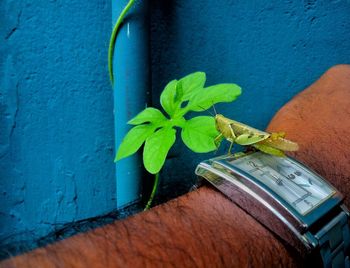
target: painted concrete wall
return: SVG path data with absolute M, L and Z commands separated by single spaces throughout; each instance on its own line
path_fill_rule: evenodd
M 113 111 L 113 94 L 108 80 L 107 65 L 107 49 L 111 27 L 111 5 L 109 0 L 73 0 L 31 1 L 3 0 L 0 4 L 1 21 L 0 26 L 0 217 L 0 247 L 5 244 L 34 239 L 53 231 L 65 223 L 106 213 L 115 208 L 115 185 Z
M 158 97 L 166 82 L 197 70 L 205 71 L 207 75 L 207 83 L 234 82 L 242 86 L 243 94 L 233 104 L 217 106 L 218 111 L 227 116 L 263 129 L 275 112 L 293 96 L 314 81 L 330 66 L 341 63 L 350 63 L 350 1 L 345 0 L 323 1 L 310 0 L 298 1 L 249 1 L 243 0 L 201 1 L 171 0 L 173 1 L 152 1 L 152 23 L 151 27 L 153 103 L 159 106 Z M 162 180 L 163 189 L 178 189 L 178 192 L 170 191 L 162 191 L 168 194 L 177 194 L 188 189 L 188 183 L 183 183 L 182 178 L 194 178 L 193 173 L 195 166 L 200 160 L 213 156 L 213 154 L 196 156 L 181 144 L 176 146 L 171 152 Z
M 0 109 L 0 246 L 18 241 L 35 239 L 56 229 L 65 223 L 106 213 L 115 207 L 115 191 L 113 113 L 112 92 L 108 81 L 106 55 L 111 23 L 111 6 L 108 0 L 71 0 L 31 1 L 3 0 L 0 4 L 1 19 L 0 24 Z M 151 2 L 151 64 L 153 105 L 159 106 L 159 94 L 167 81 L 201 69 L 208 74 L 208 85 L 221 82 L 235 82 L 243 87 L 243 94 L 234 104 L 217 106 L 220 113 L 263 129 L 271 117 L 286 101 L 313 81 L 332 65 L 340 63 L 350 63 L 350 2 L 345 0 L 313 1 L 254 1 L 232 0 L 214 1 L 156 0 Z M 177 144 L 170 154 L 170 158 L 162 175 L 162 195 L 173 196 L 188 190 L 188 186 L 194 178 L 194 167 L 201 160 L 212 156 L 212 154 L 196 156 L 181 144 Z

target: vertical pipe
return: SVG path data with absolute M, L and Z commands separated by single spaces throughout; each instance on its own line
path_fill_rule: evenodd
M 148 42 L 148 16 L 147 1 L 138 1 L 130 10 L 125 18 L 117 36 L 113 61 L 114 67 L 113 71 L 114 75 L 114 101 L 115 121 L 116 143 L 117 149 L 125 135 L 130 128 L 126 123 L 146 106 L 149 93 L 149 68 L 148 61 L 149 57 Z M 117 207 L 120 208 L 132 203 L 140 198 L 141 188 L 141 181 L 143 169 L 140 154 L 136 154 L 132 156 L 121 160 L 116 163 L 116 191 Z M 114 0 L 112 3 L 112 19 L 114 24 L 123 8 L 127 4 L 127 0 L 118 1 Z

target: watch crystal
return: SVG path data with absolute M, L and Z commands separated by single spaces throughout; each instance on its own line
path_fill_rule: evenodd
M 237 159 L 229 161 L 230 164 L 254 177 L 259 182 L 278 196 L 301 214 L 304 215 L 308 213 L 321 204 L 335 193 L 335 190 L 325 181 L 302 165 L 288 157 L 277 157 L 259 152 Z

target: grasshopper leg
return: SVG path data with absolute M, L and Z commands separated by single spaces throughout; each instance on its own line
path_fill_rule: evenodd
M 229 124 L 229 128 L 231 133 L 231 137 L 232 137 L 230 142 L 231 142 L 228 152 L 228 154 L 232 154 L 232 153 L 231 151 L 234 144 L 234 143 L 236 136 L 231 125 L 232 124 Z
M 231 151 L 234 143 L 235 142 L 231 141 L 230 146 L 228 152 L 229 156 L 230 155 L 233 153 Z
M 218 154 L 217 153 L 219 149 L 220 144 L 220 140 L 223 136 L 223 135 L 221 132 L 214 140 L 214 142 L 217 148 L 214 154 Z
M 214 139 L 214 143 L 217 145 L 221 138 L 222 138 L 223 134 L 221 133 Z

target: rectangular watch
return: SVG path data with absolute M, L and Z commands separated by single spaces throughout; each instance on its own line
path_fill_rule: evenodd
M 349 223 L 349 213 L 343 202 L 343 198 L 339 191 L 319 175 L 301 163 L 290 157 L 278 157 L 259 152 L 253 152 L 248 154 L 228 155 L 220 156 L 200 163 L 197 167 L 195 172 L 201 178 L 209 182 L 230 199 L 281 239 L 297 250 L 304 257 L 311 256 L 319 256 L 324 267 L 350 267 L 349 256 L 350 240 Z

